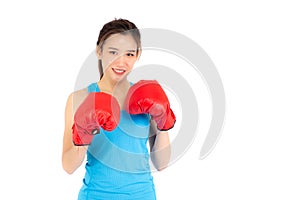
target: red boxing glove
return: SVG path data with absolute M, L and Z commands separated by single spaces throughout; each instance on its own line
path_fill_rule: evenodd
M 142 80 L 131 86 L 128 92 L 127 96 L 125 100 L 125 107 L 126 111 L 130 114 L 150 114 L 152 118 L 156 121 L 158 130 L 165 131 L 171 129 L 175 125 L 176 118 L 172 110 L 171 110 L 169 101 L 164 91 L 157 81 L 153 80 Z
M 112 95 L 102 92 L 91 92 L 82 103 L 78 108 L 74 116 L 74 123 L 72 127 L 73 133 L 73 143 L 77 146 L 89 145 L 92 141 L 94 135 L 100 133 L 100 125 L 104 130 L 111 131 L 116 128 L 119 122 L 120 118 L 120 108 L 118 103 L 116 99 Z

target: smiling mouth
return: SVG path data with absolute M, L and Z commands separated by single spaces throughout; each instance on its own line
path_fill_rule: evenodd
M 112 69 L 116 74 L 121 75 L 125 73 L 127 71 L 123 69 L 112 68 Z

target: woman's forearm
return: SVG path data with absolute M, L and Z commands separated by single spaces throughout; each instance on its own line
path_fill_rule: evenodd
M 85 146 L 74 146 L 72 147 L 64 152 L 63 151 L 62 158 L 62 162 L 63 168 L 67 173 L 72 174 L 82 163 L 85 158 L 87 147 Z
M 154 165 L 158 171 L 160 171 L 164 169 L 168 166 L 170 160 L 171 154 L 171 147 L 170 145 L 168 132 L 159 132 L 156 136 L 152 150 L 150 156 L 151 154 L 151 159 Z

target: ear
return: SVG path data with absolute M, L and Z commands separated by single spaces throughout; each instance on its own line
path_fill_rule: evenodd
M 142 52 L 142 48 L 139 48 L 138 50 L 137 59 L 138 61 L 140 57 Z
M 100 45 L 96 45 L 96 55 L 98 58 L 98 60 L 102 59 L 102 51 L 99 46 Z

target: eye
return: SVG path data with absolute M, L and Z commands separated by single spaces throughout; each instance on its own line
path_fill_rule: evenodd
M 132 57 L 136 55 L 132 53 L 131 53 L 129 53 L 125 54 L 130 57 Z
M 117 55 L 117 51 L 109 51 L 109 53 L 113 55 Z

